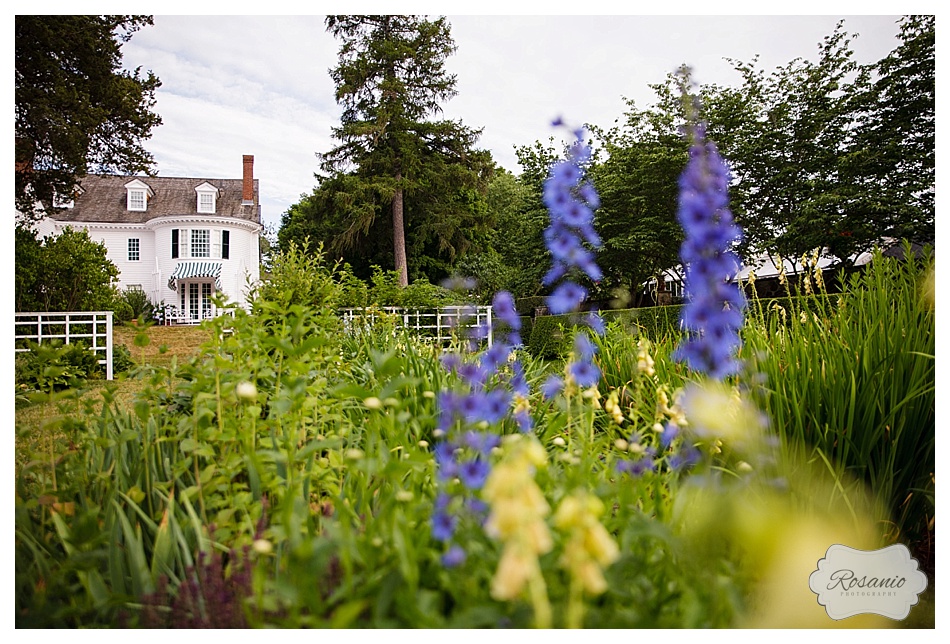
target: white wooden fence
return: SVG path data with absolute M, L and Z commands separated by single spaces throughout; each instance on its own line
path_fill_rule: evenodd
M 88 341 L 92 352 L 103 355 L 97 362 L 106 366 L 106 379 L 113 380 L 113 311 L 99 311 L 95 312 L 49 312 L 37 313 L 31 312 L 15 313 L 15 352 L 29 351 L 25 341 L 30 340 L 40 344 L 56 339 L 62 340 L 67 344 L 80 340 Z
M 395 324 L 396 329 L 407 329 L 415 331 L 418 336 L 440 343 L 448 342 L 460 327 L 479 327 L 485 329 L 488 347 L 492 346 L 492 307 L 484 306 L 448 306 L 435 309 L 410 309 L 398 307 L 350 308 L 342 310 L 344 329 L 348 332 L 355 332 L 370 327 L 383 317 Z

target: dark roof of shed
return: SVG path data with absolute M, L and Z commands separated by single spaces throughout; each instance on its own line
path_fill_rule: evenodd
M 76 197 L 73 208 L 53 210 L 50 215 L 55 220 L 112 223 L 143 223 L 157 217 L 198 215 L 196 187 L 206 182 L 219 190 L 214 216 L 229 217 L 260 223 L 260 214 L 258 192 L 260 183 L 254 178 L 254 205 L 242 205 L 243 179 L 224 179 L 99 175 L 87 175 L 80 180 L 81 194 Z M 127 193 L 125 185 L 136 179 L 148 185 L 154 194 L 148 201 L 146 211 L 128 211 L 127 206 Z

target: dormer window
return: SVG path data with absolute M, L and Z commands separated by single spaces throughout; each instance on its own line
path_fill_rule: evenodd
M 206 182 L 195 188 L 197 195 L 197 212 L 200 213 L 214 214 L 216 211 L 216 199 L 219 189 Z
M 60 209 L 70 209 L 74 207 L 74 201 L 77 196 L 81 195 L 83 191 L 81 186 L 76 185 L 71 192 L 63 193 L 54 190 L 53 199 L 53 207 Z
M 148 185 L 137 179 L 125 184 L 127 192 L 127 209 L 130 211 L 146 211 L 148 199 L 154 196 L 154 194 Z
M 53 208 L 62 208 L 66 209 L 73 208 L 74 204 L 74 200 L 66 195 L 61 195 L 57 193 L 54 193 L 53 202 Z

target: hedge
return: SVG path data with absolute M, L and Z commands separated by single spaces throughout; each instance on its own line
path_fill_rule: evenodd
M 678 333 L 680 311 L 683 305 L 662 306 L 633 309 L 609 310 L 600 312 L 605 322 L 610 323 L 618 320 L 632 332 L 642 333 L 655 340 L 669 333 Z M 571 333 L 565 333 L 565 329 L 569 330 L 581 321 L 576 314 L 538 316 L 536 317 L 529 337 L 528 350 L 533 356 L 548 359 L 554 359 L 565 355 L 570 349 Z

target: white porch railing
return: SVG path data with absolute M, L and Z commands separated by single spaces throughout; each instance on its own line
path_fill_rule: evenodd
M 370 327 L 380 318 L 384 316 L 395 323 L 396 328 L 412 330 L 421 336 L 440 343 L 451 340 L 454 331 L 465 326 L 480 327 L 486 330 L 487 346 L 492 347 L 492 307 L 484 306 L 448 306 L 435 309 L 410 309 L 398 307 L 350 308 L 342 310 L 344 329 L 349 333 Z
M 39 344 L 56 339 L 64 340 L 66 345 L 79 340 L 89 341 L 91 351 L 104 356 L 97 361 L 106 366 L 106 379 L 113 380 L 113 311 L 98 311 L 94 312 L 31 312 L 15 313 L 15 352 L 25 352 L 29 350 L 23 341 L 31 340 Z
M 234 308 L 219 308 L 213 304 L 211 308 L 197 312 L 193 315 L 189 312 L 174 305 L 165 305 L 161 311 L 161 324 L 166 326 L 173 325 L 197 325 L 205 320 L 212 319 L 220 315 L 226 315 L 235 316 Z

